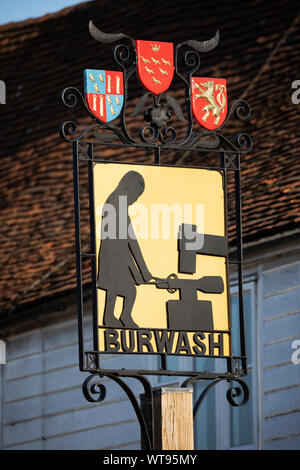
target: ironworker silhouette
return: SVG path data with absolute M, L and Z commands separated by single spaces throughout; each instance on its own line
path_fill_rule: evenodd
M 138 328 L 131 315 L 136 296 L 136 286 L 153 278 L 147 267 L 134 232 L 128 211 L 129 206 L 135 202 L 144 191 L 145 183 L 142 175 L 135 171 L 129 171 L 122 178 L 116 188 L 107 199 L 104 206 L 102 216 L 102 233 L 98 261 L 98 270 L 97 287 L 106 291 L 106 297 L 103 321 L 103 326 L 115 327 Z M 117 296 L 123 297 L 123 308 L 119 319 L 114 316 L 115 305 Z

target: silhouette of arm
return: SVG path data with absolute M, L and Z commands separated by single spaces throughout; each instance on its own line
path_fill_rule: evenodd
M 136 284 L 139 285 L 143 283 L 143 279 L 141 275 L 141 274 L 137 268 L 133 259 L 132 258 L 129 264 L 129 269 L 131 273 Z
M 129 247 L 132 254 L 137 265 L 141 272 L 143 278 L 145 282 L 149 281 L 152 277 L 152 276 L 148 269 L 146 265 L 141 251 L 138 243 L 136 239 L 133 239 L 129 240 Z

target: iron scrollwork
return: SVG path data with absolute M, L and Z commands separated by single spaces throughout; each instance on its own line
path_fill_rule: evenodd
M 141 428 L 142 440 L 146 450 L 152 450 L 154 441 L 154 428 L 153 421 L 154 417 L 153 408 L 153 390 L 149 381 L 143 376 L 136 374 L 127 375 L 127 377 L 133 378 L 139 381 L 143 386 L 145 394 L 148 400 L 148 413 L 143 412 L 132 390 L 119 375 L 113 374 L 105 374 L 105 376 L 119 385 L 126 394 L 132 405 Z M 90 402 L 102 402 L 106 396 L 106 388 L 101 381 L 102 376 L 96 379 L 94 374 L 87 377 L 84 382 L 82 387 L 85 398 Z
M 172 145 L 179 149 L 211 149 L 207 136 L 214 144 L 213 149 L 222 151 L 224 144 L 229 152 L 245 153 L 250 151 L 252 145 L 250 136 L 245 133 L 239 133 L 232 140 L 221 133 L 232 117 L 243 121 L 250 117 L 250 107 L 245 100 L 240 99 L 233 102 L 222 125 L 218 127 L 218 132 L 205 130 L 194 133 L 194 122 L 191 101 L 191 79 L 200 68 L 200 54 L 206 53 L 214 49 L 218 45 L 220 37 L 218 30 L 214 37 L 206 41 L 189 40 L 176 45 L 174 60 L 175 65 L 174 74 L 183 82 L 185 90 L 185 115 L 180 103 L 176 98 L 165 92 L 157 94 L 148 91 L 141 96 L 130 116 L 134 117 L 141 113 L 145 107 L 144 120 L 148 123 L 141 128 L 138 134 L 141 143 L 162 147 Z M 127 119 L 126 113 L 128 81 L 137 71 L 137 54 L 135 40 L 124 33 L 114 34 L 109 34 L 102 32 L 91 21 L 89 27 L 90 33 L 94 39 L 101 43 L 117 43 L 113 48 L 113 57 L 116 64 L 122 69 L 124 77 L 124 103 L 120 116 L 120 126 L 104 123 L 94 116 L 88 106 L 85 98 L 79 90 L 73 87 L 65 88 L 61 94 L 61 99 L 64 105 L 73 109 L 79 104 L 90 116 L 94 123 L 88 127 L 76 136 L 77 126 L 74 121 L 67 121 L 61 125 L 61 135 L 65 140 L 72 141 L 84 139 L 90 132 L 100 142 L 106 143 L 111 139 L 129 145 L 139 144 L 138 138 L 131 136 L 126 123 Z M 168 125 L 169 120 L 174 113 L 179 122 L 186 125 L 186 132 L 179 143 L 178 133 L 173 126 Z M 104 129 L 111 132 L 102 138 Z M 153 104 L 147 105 L 150 97 Z
M 109 373 L 99 374 L 99 379 L 96 374 L 89 375 L 85 380 L 82 387 L 85 398 L 90 402 L 97 403 L 102 402 L 106 398 L 107 392 L 105 385 L 101 381 L 104 376 L 118 384 L 126 394 L 132 405 L 141 429 L 141 435 L 143 444 L 146 450 L 153 450 L 154 442 L 154 428 L 153 389 L 151 384 L 144 376 L 137 374 L 126 374 L 126 377 L 137 379 L 143 385 L 146 399 L 143 410 L 133 392 L 120 375 Z M 210 390 L 216 386 L 220 382 L 226 380 L 230 385 L 226 392 L 226 398 L 230 405 L 234 407 L 238 407 L 246 404 L 249 399 L 249 390 L 246 383 L 240 377 L 231 378 L 222 377 L 210 382 L 208 386 L 204 389 L 195 403 L 193 411 L 193 418 L 195 423 L 195 421 L 201 405 Z M 203 381 L 203 376 L 196 376 L 186 379 L 180 387 L 187 388 L 199 381 Z M 232 381 L 237 382 L 237 386 L 232 385 Z M 145 409 L 145 403 L 147 403 L 147 409 Z
M 194 405 L 193 416 L 195 421 L 201 405 L 210 390 L 217 385 L 220 381 L 227 380 L 231 386 L 227 389 L 226 395 L 227 400 L 232 406 L 236 407 L 244 405 L 248 402 L 249 398 L 249 390 L 246 383 L 242 379 L 237 377 L 228 379 L 221 377 L 211 382 L 202 392 Z M 182 387 L 184 388 L 203 380 L 203 377 L 194 377 L 190 378 L 183 382 Z M 238 382 L 238 386 L 233 387 L 231 384 L 232 381 Z M 238 397 L 242 397 L 241 400 L 237 400 Z
M 94 381 L 94 375 L 89 375 L 85 380 L 82 387 L 83 393 L 87 401 L 92 402 L 100 402 L 104 400 L 106 396 L 106 387 L 102 384 L 101 380 Z

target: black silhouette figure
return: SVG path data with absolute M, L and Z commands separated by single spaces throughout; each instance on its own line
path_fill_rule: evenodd
M 132 328 L 138 328 L 138 326 L 133 320 L 131 316 L 132 309 L 136 298 L 136 286 L 153 278 L 146 265 L 133 229 L 128 212 L 128 207 L 136 201 L 143 192 L 145 187 L 145 183 L 142 175 L 135 171 L 129 171 L 123 176 L 118 185 L 106 201 L 103 211 L 102 218 L 102 238 L 99 252 L 98 263 L 98 272 L 97 287 L 106 291 L 106 299 L 103 322 L 103 325 L 115 328 L 121 327 Z M 105 226 L 103 219 L 105 217 L 109 220 L 108 216 L 109 212 L 109 208 L 114 208 L 116 216 L 115 220 L 111 222 L 115 224 L 115 230 L 111 230 L 111 236 L 104 233 Z M 117 296 L 123 297 L 123 308 L 119 320 L 114 315 L 114 310 Z M 112 228 L 107 225 L 108 230 Z

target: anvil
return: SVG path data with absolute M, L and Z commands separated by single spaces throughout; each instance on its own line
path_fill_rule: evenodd
M 198 330 L 209 331 L 214 329 L 213 325 L 212 302 L 204 300 L 198 300 L 197 295 L 197 290 L 206 293 L 212 293 L 221 294 L 224 290 L 224 285 L 222 277 L 218 276 L 207 276 L 197 279 L 180 279 L 170 276 L 166 279 L 156 279 L 156 288 L 167 289 L 172 292 L 178 289 L 180 293 L 180 300 L 171 300 L 167 301 L 167 308 L 168 328 L 176 330 L 180 329 L 185 330 Z

